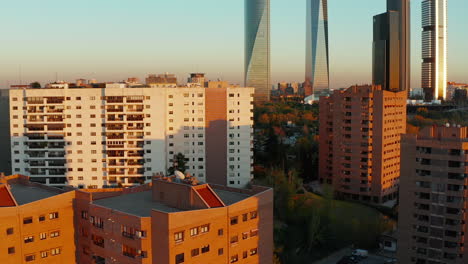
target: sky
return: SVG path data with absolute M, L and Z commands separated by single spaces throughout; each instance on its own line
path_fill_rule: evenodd
M 205 72 L 210 80 L 219 78 L 242 84 L 244 63 L 244 0 L 40 0 L 24 0 L 19 1 L 3 1 L 0 16 L 3 32 L 0 36 L 0 88 L 7 88 L 10 84 L 27 83 L 34 81 L 47 82 L 58 80 L 73 81 L 78 78 L 95 79 L 102 81 L 118 81 L 134 76 L 143 79 L 148 73 L 174 72 L 183 82 L 190 72 Z M 372 16 L 386 11 L 385 0 L 329 0 L 330 76 L 332 88 L 341 88 L 356 84 L 371 83 L 372 41 Z M 306 0 L 271 0 L 271 36 L 272 82 L 304 80 L 305 57 L 305 38 Z M 468 5 L 467 0 L 449 0 L 449 37 L 448 74 L 449 80 L 468 83 L 468 41 L 466 12 Z M 412 0 L 412 87 L 420 87 L 421 0 Z

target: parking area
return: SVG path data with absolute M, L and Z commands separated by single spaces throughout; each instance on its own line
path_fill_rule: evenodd
M 343 257 L 348 256 L 350 255 L 352 250 L 350 249 L 346 249 L 336 252 L 330 256 L 320 261 L 313 263 L 316 264 L 337 264 Z M 367 258 L 363 259 L 356 263 L 363 264 L 385 264 L 389 263 L 387 261 L 391 260 L 391 258 L 370 254 Z

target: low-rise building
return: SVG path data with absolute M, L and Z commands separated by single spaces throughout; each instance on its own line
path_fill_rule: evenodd
M 32 261 L 43 263 L 137 263 L 170 264 L 193 263 L 235 263 L 270 264 L 273 260 L 273 190 L 265 187 L 254 186 L 250 189 L 237 189 L 218 185 L 200 184 L 192 177 L 184 179 L 154 177 L 151 183 L 132 188 L 74 190 L 68 192 L 28 181 L 28 177 L 16 175 L 3 178 L 3 183 L 0 187 L 0 226 L 5 227 L 7 231 L 0 233 L 8 243 L 1 243 L 0 260 L 4 263 L 24 263 Z M 18 203 L 27 203 L 29 207 L 18 208 Z M 13 228 L 12 235 L 9 228 Z

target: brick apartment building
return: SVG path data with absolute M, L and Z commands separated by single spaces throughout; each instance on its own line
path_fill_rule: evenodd
M 200 263 L 212 264 L 227 263 L 272 263 L 273 251 L 273 191 L 268 188 L 254 186 L 250 189 L 236 189 L 229 187 L 204 184 L 195 184 L 193 178 L 178 181 L 171 178 L 153 178 L 152 183 L 133 188 L 117 189 L 61 190 L 35 183 L 31 183 L 26 176 L 15 175 L 2 178 L 0 189 L 0 228 L 6 229 L 0 233 L 0 263 L 145 263 L 163 264 Z
M 383 203 L 397 198 L 400 169 L 400 135 L 406 132 L 406 104 L 407 92 L 394 92 L 382 90 L 380 86 L 353 86 L 345 90 L 335 90 L 331 96 L 320 98 L 320 142 L 319 175 L 321 183 L 331 185 L 337 195 L 344 198 L 375 203 Z
M 425 127 L 419 134 L 407 134 L 402 137 L 402 165 L 400 185 L 400 196 L 398 246 L 397 256 L 400 263 L 436 264 L 460 264 L 468 263 L 468 256 L 464 245 L 468 232 L 467 217 L 468 155 L 468 127 L 451 126 L 443 127 Z

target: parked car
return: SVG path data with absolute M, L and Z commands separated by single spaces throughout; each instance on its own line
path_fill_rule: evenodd
M 367 258 L 369 254 L 367 250 L 359 249 L 357 249 L 352 252 L 352 256 L 356 256 L 362 258 Z

